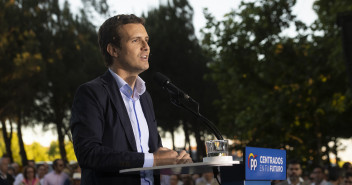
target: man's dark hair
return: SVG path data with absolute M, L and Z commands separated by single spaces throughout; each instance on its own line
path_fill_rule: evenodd
M 352 166 L 350 162 L 345 162 L 342 167 L 342 168 L 346 169 L 346 170 Z
M 318 168 L 319 169 L 321 170 L 323 174 L 326 174 L 325 170 L 327 169 L 323 166 L 321 165 L 317 165 L 315 166 L 314 166 L 313 170 Z
M 288 161 L 288 165 L 291 164 L 292 165 L 297 164 L 301 165 L 300 161 L 296 159 L 293 159 Z
M 55 159 L 53 162 L 53 167 L 55 170 L 58 164 L 58 160 L 59 162 L 60 160 L 64 162 L 62 159 Z
M 112 65 L 112 59 L 111 55 L 107 52 L 107 47 L 109 43 L 114 44 L 116 47 L 121 48 L 120 42 L 121 40 L 121 36 L 120 38 L 119 31 L 120 27 L 126 24 L 134 23 L 138 23 L 144 25 L 145 21 L 143 18 L 138 17 L 133 14 L 128 15 L 122 14 L 121 15 L 117 15 L 112 17 L 108 19 L 103 23 L 99 29 L 98 36 L 98 41 L 101 52 L 104 57 L 105 62 L 107 67 Z
M 0 159 L 0 164 L 1 164 L 3 159 L 8 158 L 6 159 L 10 159 L 10 163 L 11 163 L 11 159 L 9 155 L 5 153 L 5 155 L 4 153 Z

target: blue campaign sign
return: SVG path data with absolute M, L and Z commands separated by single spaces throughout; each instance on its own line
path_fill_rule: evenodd
M 245 164 L 245 180 L 286 180 L 286 150 L 274 149 L 261 148 L 251 147 L 245 147 L 245 154 L 244 158 Z

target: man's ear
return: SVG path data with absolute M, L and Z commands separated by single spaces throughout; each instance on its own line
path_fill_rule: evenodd
M 113 57 L 118 57 L 119 55 L 119 51 L 120 51 L 117 47 L 110 43 L 107 45 L 107 52 Z

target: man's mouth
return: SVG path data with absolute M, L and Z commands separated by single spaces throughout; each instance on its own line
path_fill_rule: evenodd
M 141 58 L 144 59 L 148 59 L 148 55 L 141 55 Z

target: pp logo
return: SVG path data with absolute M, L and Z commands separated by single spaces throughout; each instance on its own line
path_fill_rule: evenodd
M 255 170 L 257 166 L 257 159 L 254 159 L 258 156 L 256 155 L 255 155 L 252 153 L 250 153 L 248 157 L 248 168 L 251 170 Z

